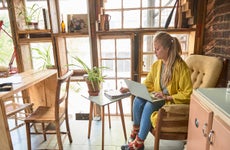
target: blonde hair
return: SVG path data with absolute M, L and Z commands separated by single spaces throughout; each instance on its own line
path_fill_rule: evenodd
M 176 37 L 172 37 L 171 35 L 166 32 L 160 32 L 155 35 L 154 42 L 158 41 L 160 45 L 165 49 L 169 49 L 168 52 L 168 58 L 165 65 L 162 76 L 161 78 L 163 82 L 162 82 L 165 87 L 168 84 L 172 77 L 172 72 L 174 63 L 178 58 L 178 60 L 182 60 L 181 56 L 182 52 L 181 46 L 178 39 Z

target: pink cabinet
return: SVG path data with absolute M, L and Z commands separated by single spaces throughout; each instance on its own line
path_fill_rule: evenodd
M 210 146 L 210 150 L 229 150 L 230 148 L 230 126 L 228 125 L 221 119 L 217 116 L 218 117 L 214 117 L 213 122 L 212 129 L 209 134 L 209 140 Z
M 208 139 L 209 138 L 207 138 L 212 125 L 213 111 L 201 104 L 197 98 L 193 95 L 192 96 L 190 104 L 190 114 L 189 119 L 188 136 L 187 149 L 190 150 L 208 150 L 208 144 L 209 146 Z
M 207 89 L 195 90 L 191 96 L 190 109 L 189 120 L 188 133 L 187 146 L 187 150 L 230 150 L 230 112 L 229 114 L 230 109 L 230 105 L 226 96 L 225 95 L 225 89 L 220 89 Z

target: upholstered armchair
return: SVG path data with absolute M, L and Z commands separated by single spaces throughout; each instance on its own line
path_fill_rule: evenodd
M 158 115 L 155 128 L 153 128 L 151 132 L 155 137 L 154 146 L 154 150 L 159 150 L 159 143 L 160 139 L 171 140 L 186 140 L 187 138 L 188 123 L 189 113 L 189 105 L 185 104 L 172 104 L 174 105 L 166 106 L 162 107 L 158 112 Z M 188 66 L 191 70 L 191 77 L 194 89 L 201 87 L 205 87 L 206 88 L 211 87 L 215 87 L 217 83 L 222 70 L 223 64 L 222 60 L 216 57 L 207 56 L 201 55 L 192 55 L 188 56 L 186 60 L 185 60 Z

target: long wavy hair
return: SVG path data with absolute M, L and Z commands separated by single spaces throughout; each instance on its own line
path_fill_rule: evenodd
M 181 46 L 178 39 L 176 37 L 172 37 L 171 35 L 166 32 L 160 32 L 156 34 L 154 38 L 154 42 L 158 42 L 164 49 L 169 49 L 168 52 L 168 57 L 163 71 L 162 78 L 161 77 L 163 85 L 166 86 L 172 78 L 172 74 L 173 66 L 176 60 L 178 59 L 179 61 L 183 59 L 181 57 L 182 51 Z

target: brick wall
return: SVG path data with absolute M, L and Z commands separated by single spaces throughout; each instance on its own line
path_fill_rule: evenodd
M 224 76 L 225 80 L 222 84 L 224 87 L 228 79 L 229 81 L 230 79 L 230 28 L 230 0 L 208 0 L 207 11 L 205 21 L 204 42 L 203 47 L 203 51 L 205 55 L 212 55 L 220 57 L 224 59 L 225 61 L 225 68 L 223 76 Z

